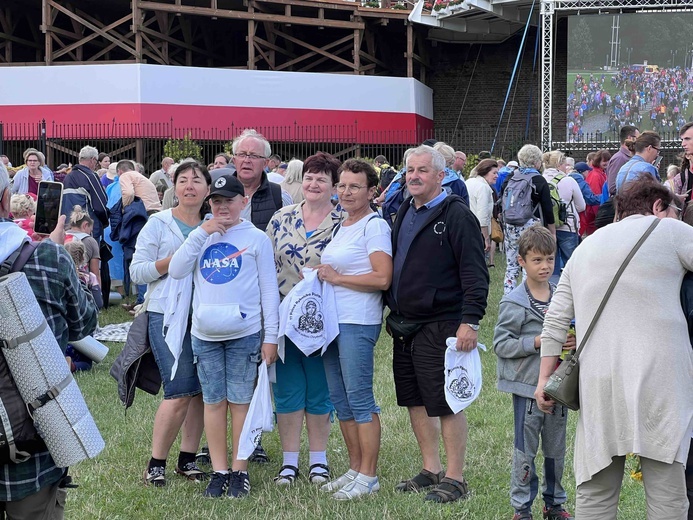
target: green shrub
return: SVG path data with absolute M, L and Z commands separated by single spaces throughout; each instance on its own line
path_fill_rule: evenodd
M 164 146 L 164 155 L 172 158 L 176 162 L 180 162 L 181 160 L 189 157 L 194 159 L 199 162 L 203 162 L 202 151 L 202 147 L 195 141 L 191 139 L 189 133 L 182 139 L 169 139 Z

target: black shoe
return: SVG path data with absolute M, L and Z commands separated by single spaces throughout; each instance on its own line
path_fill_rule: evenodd
M 237 471 L 231 471 L 227 493 L 227 497 L 239 498 L 247 496 L 250 491 L 249 473 Z
M 200 452 L 196 454 L 195 458 L 195 462 L 199 465 L 211 465 L 211 460 L 208 446 L 203 446 L 200 451 Z
M 225 474 L 214 472 L 211 476 L 210 482 L 207 486 L 202 496 L 214 498 L 222 497 L 228 486 L 229 478 L 229 474 Z
M 248 461 L 260 464 L 266 464 L 270 462 L 269 456 L 264 449 L 260 443 L 258 445 L 248 459 Z
M 145 471 L 143 476 L 143 480 L 146 485 L 152 485 L 156 487 L 164 487 L 166 484 L 165 471 L 165 467 L 157 466 L 152 467 L 148 467 Z

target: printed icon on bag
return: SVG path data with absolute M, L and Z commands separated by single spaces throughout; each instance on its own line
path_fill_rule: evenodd
M 324 315 L 319 311 L 320 307 L 320 295 L 309 293 L 297 300 L 291 310 L 292 315 L 299 310 L 302 312 L 298 319 L 298 325 L 295 329 L 303 335 L 308 336 L 316 335 L 322 333 L 324 326 Z
M 467 370 L 463 366 L 458 366 L 448 370 L 448 390 L 454 397 L 460 400 L 470 399 L 474 392 L 474 386 L 469 377 Z

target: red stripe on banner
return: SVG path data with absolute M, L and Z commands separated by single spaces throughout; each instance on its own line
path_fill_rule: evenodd
M 358 142 L 364 144 L 415 144 L 430 136 L 434 121 L 414 113 L 403 113 L 301 109 L 144 104 L 126 104 L 49 105 L 0 106 L 5 138 L 21 138 L 13 133 L 14 124 L 33 124 L 45 119 L 47 137 L 71 138 L 70 132 L 75 132 L 74 137 L 123 138 L 183 136 L 188 133 L 192 139 L 216 139 L 230 133 L 232 138 L 246 128 L 255 128 L 273 141 L 328 142 Z

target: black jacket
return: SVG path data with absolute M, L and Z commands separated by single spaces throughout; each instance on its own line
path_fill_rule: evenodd
M 269 181 L 266 174 L 263 172 L 260 186 L 251 199 L 251 220 L 253 225 L 264 232 L 269 222 L 276 211 L 282 208 L 283 204 L 282 199 L 281 187 L 277 184 Z
M 393 299 L 392 288 L 386 295 L 387 304 L 393 310 L 413 322 L 422 323 L 449 320 L 459 320 L 463 323 L 478 324 L 485 314 L 489 285 L 489 277 L 484 255 L 484 245 L 478 220 L 460 196 L 450 195 L 431 211 L 425 224 L 414 238 L 404 263 L 397 291 L 397 301 Z M 404 216 L 411 206 L 411 196 L 400 206 L 392 233 L 393 259 L 397 257 L 397 239 Z

